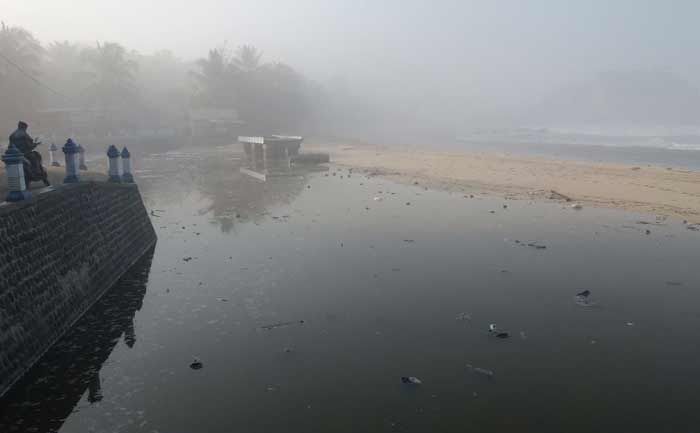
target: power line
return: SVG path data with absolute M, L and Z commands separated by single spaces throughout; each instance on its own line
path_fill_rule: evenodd
M 55 90 L 32 75 L 19 65 L 13 61 L 4 54 L 0 52 L 0 58 L 4 59 L 8 63 L 16 68 L 19 72 L 39 86 L 43 87 L 55 94 L 70 100 L 71 98 L 64 94 Z

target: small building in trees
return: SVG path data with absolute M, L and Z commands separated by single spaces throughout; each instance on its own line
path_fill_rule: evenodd
M 241 128 L 246 123 L 240 119 L 237 110 L 231 109 L 199 108 L 190 110 L 189 116 L 190 130 L 192 140 L 196 141 L 201 139 L 206 140 L 206 143 L 234 143 L 241 132 Z

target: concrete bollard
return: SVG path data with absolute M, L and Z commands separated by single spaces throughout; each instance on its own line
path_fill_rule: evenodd
M 118 150 L 114 145 L 110 145 L 107 152 L 107 155 L 109 159 L 109 182 L 121 183 L 122 181 L 120 174 L 120 167 L 119 163 L 120 158 L 120 154 Z
M 8 193 L 5 201 L 12 202 L 22 201 L 31 197 L 30 191 L 26 191 L 26 184 L 24 174 L 23 164 L 24 156 L 13 144 L 10 144 L 3 156 L 2 159 L 6 166 Z
M 64 179 L 64 183 L 75 183 L 79 182 L 79 178 L 78 174 L 76 161 L 78 152 L 78 148 L 70 137 L 66 142 L 62 149 L 65 155 L 65 160 L 66 176 Z
M 126 183 L 134 183 L 134 179 L 131 172 L 131 168 L 130 153 L 125 146 L 121 152 L 122 164 L 122 181 Z
M 50 161 L 50 165 L 56 167 L 60 167 L 60 163 L 57 160 L 55 156 L 55 152 L 59 149 L 58 148 L 55 144 L 56 143 L 52 143 L 49 149 Z
M 87 170 L 87 168 L 85 162 L 85 148 L 80 144 L 78 144 L 79 160 L 79 169 L 82 170 Z

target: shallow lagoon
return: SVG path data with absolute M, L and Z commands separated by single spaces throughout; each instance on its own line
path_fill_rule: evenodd
M 120 432 L 497 431 L 637 431 L 672 432 L 696 430 L 698 418 L 700 300 L 697 258 L 700 233 L 688 230 L 681 222 L 616 211 L 593 209 L 574 210 L 557 203 L 535 203 L 483 197 L 476 191 L 447 193 L 398 184 L 331 166 L 330 172 L 302 173 L 261 183 L 238 174 L 239 157 L 222 148 L 208 151 L 154 155 L 137 161 L 137 176 L 160 240 L 153 253 L 142 260 L 0 403 L 0 431 Z M 585 309 L 574 302 L 574 294 L 588 288 L 596 305 Z M 492 322 L 511 336 L 498 340 L 487 331 Z M 421 386 L 402 385 L 401 376 L 418 376 Z M 492 378 L 467 366 L 493 371 Z M 204 368 L 190 369 L 195 356 Z M 527 247 L 533 241 L 547 249 Z

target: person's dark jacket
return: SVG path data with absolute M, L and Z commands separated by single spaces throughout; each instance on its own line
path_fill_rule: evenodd
M 25 156 L 29 154 L 37 145 L 32 138 L 27 132 L 26 129 L 19 128 L 11 134 L 9 138 L 10 144 L 14 144 Z

